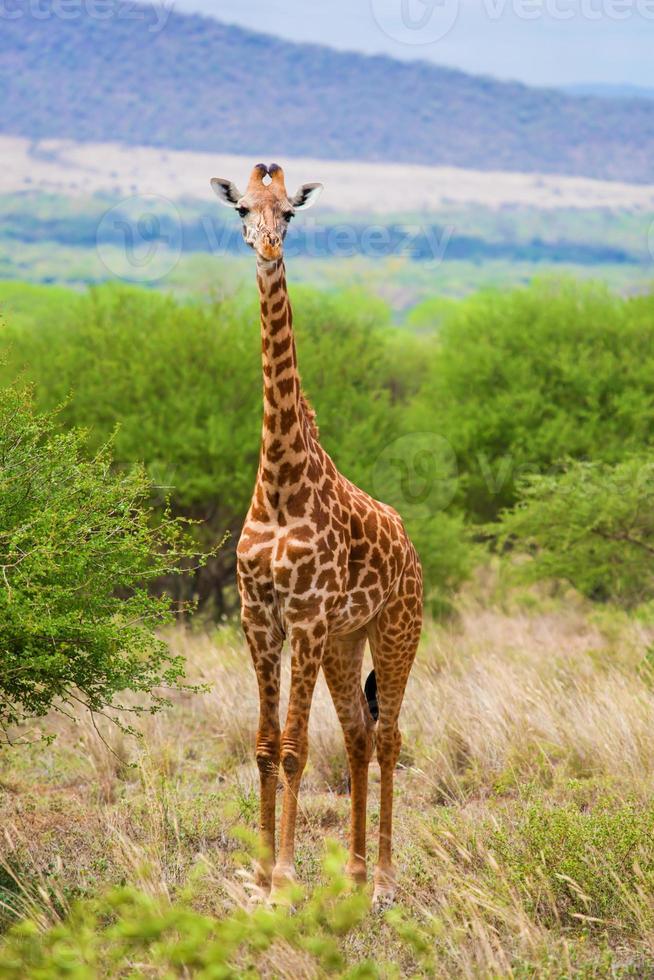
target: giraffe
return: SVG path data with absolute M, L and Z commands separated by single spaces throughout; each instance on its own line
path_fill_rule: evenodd
M 215 178 L 210 182 L 220 201 L 240 214 L 244 239 L 255 251 L 261 318 L 263 386 L 263 420 L 258 471 L 252 499 L 237 547 L 237 575 L 241 604 L 241 620 L 257 678 L 260 706 L 255 756 L 260 775 L 260 828 L 263 856 L 257 868 L 257 882 L 273 900 L 283 900 L 283 887 L 294 878 L 295 830 L 300 784 L 308 753 L 308 722 L 314 688 L 321 666 L 342 727 L 350 772 L 351 820 L 347 873 L 358 885 L 366 882 L 366 818 L 369 764 L 375 748 L 381 774 L 378 860 L 374 872 L 374 903 L 388 904 L 395 896 L 395 875 L 392 859 L 393 778 L 401 743 L 398 718 L 422 626 L 422 573 L 418 557 L 396 510 L 375 500 L 342 476 L 320 443 L 315 416 L 301 389 L 282 247 L 294 213 L 312 205 L 323 190 L 319 183 L 304 184 L 292 198 L 287 195 L 283 170 L 278 164 L 256 165 L 243 195 L 230 180 Z M 286 639 L 291 648 L 291 677 L 288 710 L 283 731 L 279 719 L 281 650 Z M 280 761 L 284 785 L 278 854 L 275 850 L 276 798 Z M 374 668 L 362 691 L 362 662 L 368 641 Z

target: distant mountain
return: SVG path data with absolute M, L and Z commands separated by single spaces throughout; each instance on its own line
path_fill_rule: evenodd
M 585 83 L 565 86 L 563 90 L 572 95 L 583 96 L 595 96 L 603 98 L 635 99 L 654 99 L 654 88 L 630 85 L 621 85 L 601 83 Z
M 469 75 L 423 62 L 402 62 L 284 41 L 197 16 L 170 13 L 163 29 L 154 31 L 155 8 L 136 8 L 119 0 L 112 10 L 103 5 L 74 4 L 73 17 L 63 17 L 64 5 L 54 0 L 12 0 L 12 18 L 3 18 L 0 39 L 0 131 L 36 139 L 52 137 L 88 141 L 112 141 L 182 149 L 240 153 L 261 157 L 309 156 L 338 159 L 379 160 L 532 172 L 561 173 L 638 182 L 654 182 L 654 102 L 582 97 Z

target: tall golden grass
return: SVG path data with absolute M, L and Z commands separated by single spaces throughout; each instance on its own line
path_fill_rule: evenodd
M 648 659 L 653 627 L 613 610 L 588 606 L 573 594 L 554 597 L 532 591 L 508 597 L 478 585 L 460 597 L 456 618 L 427 628 L 408 688 L 402 718 L 404 740 L 397 780 L 396 854 L 403 905 L 428 928 L 438 972 L 444 976 L 610 976 L 628 969 L 638 976 L 654 975 L 654 821 L 650 801 L 654 780 L 654 681 Z M 240 847 L 235 828 L 256 826 L 258 778 L 252 748 L 257 716 L 256 684 L 238 628 L 228 625 L 213 633 L 178 628 L 167 636 L 173 650 L 186 658 L 190 681 L 210 686 L 206 694 L 174 694 L 172 709 L 144 720 L 141 743 L 102 721 L 100 738 L 88 718 L 47 720 L 58 736 L 53 745 L 34 744 L 0 751 L 0 814 L 5 830 L 0 886 L 5 922 L 28 915 L 43 928 L 65 914 L 74 897 L 99 894 L 107 885 L 128 881 L 168 901 L 193 885 L 193 903 L 216 916 L 252 901 L 252 879 L 234 859 Z M 311 887 L 317 881 L 326 836 L 345 842 L 348 822 L 347 773 L 342 738 L 325 684 L 319 680 L 311 720 L 309 764 L 303 786 L 298 851 L 299 878 Z M 368 956 L 397 964 L 401 976 L 417 968 L 414 956 L 378 918 L 372 917 L 345 942 L 352 961 Z M 260 964 L 263 975 L 311 976 L 311 965 L 291 949 L 279 950 Z M 369 857 L 374 860 L 378 795 L 377 767 L 371 766 Z M 284 664 L 284 698 L 288 689 L 288 663 Z

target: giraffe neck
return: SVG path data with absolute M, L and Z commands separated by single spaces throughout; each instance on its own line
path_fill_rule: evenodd
M 272 503 L 286 489 L 291 490 L 301 479 L 306 467 L 310 448 L 317 434 L 313 420 L 313 414 L 304 397 L 297 368 L 297 358 L 292 323 L 292 312 L 287 290 L 283 259 L 268 263 L 257 257 L 257 281 L 260 295 L 263 383 L 263 421 L 259 473 Z

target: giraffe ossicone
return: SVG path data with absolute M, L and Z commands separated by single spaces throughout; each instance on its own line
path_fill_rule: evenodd
M 344 734 L 351 781 L 351 827 L 348 872 L 357 883 L 366 881 L 366 814 L 369 764 L 375 747 L 381 773 L 379 854 L 374 876 L 376 901 L 392 900 L 396 886 L 391 855 L 394 772 L 402 743 L 397 721 L 420 636 L 422 621 L 422 574 L 418 557 L 397 511 L 369 496 L 340 473 L 320 443 L 314 414 L 301 389 L 282 247 L 293 214 L 314 204 L 323 187 L 317 183 L 303 184 L 292 197 L 287 194 L 283 170 L 278 164 L 256 165 L 243 195 L 231 181 L 217 178 L 210 181 L 221 202 L 239 212 L 245 240 L 255 250 L 260 301 L 263 386 L 263 423 L 258 471 L 252 498 L 237 548 L 237 573 L 243 629 L 251 652 L 259 690 L 260 711 L 256 742 L 256 758 L 261 780 L 260 821 L 263 856 L 258 872 L 259 885 L 277 895 L 294 876 L 295 830 L 300 783 L 308 752 L 308 722 L 315 682 L 322 667 Z M 287 717 L 282 730 L 279 718 L 281 652 L 285 639 L 291 647 L 291 684 Z M 275 811 L 280 763 L 284 782 L 279 848 L 276 852 Z M 374 674 L 362 688 L 362 666 L 366 643 L 370 644 Z

